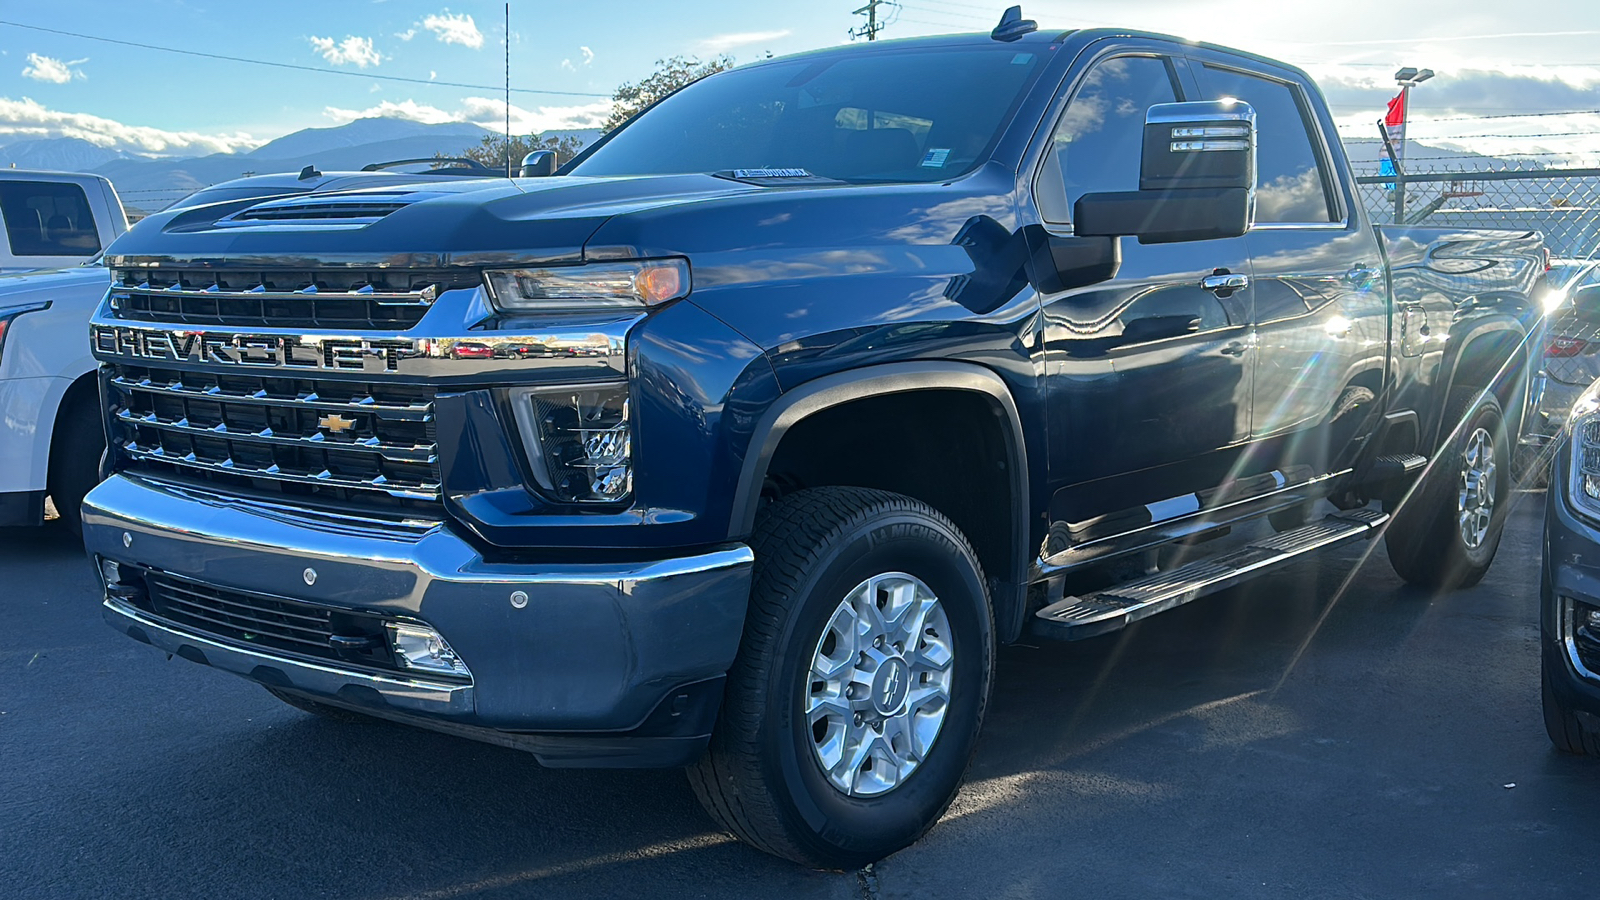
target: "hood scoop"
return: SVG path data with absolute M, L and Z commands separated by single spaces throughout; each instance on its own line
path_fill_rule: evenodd
M 222 220 L 219 224 L 313 223 L 320 224 L 366 224 L 376 221 L 413 203 L 434 195 L 426 192 L 372 192 L 307 196 L 303 195 L 267 201 L 253 205 Z

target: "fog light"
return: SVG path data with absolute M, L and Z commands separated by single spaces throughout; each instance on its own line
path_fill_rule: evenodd
M 99 563 L 100 573 L 103 581 L 103 585 L 108 587 L 119 583 L 122 579 L 120 565 L 115 561 L 101 557 Z
M 406 669 L 463 676 L 470 676 L 470 672 L 438 632 L 426 626 L 407 623 L 389 623 L 387 627 L 391 644 L 397 663 Z

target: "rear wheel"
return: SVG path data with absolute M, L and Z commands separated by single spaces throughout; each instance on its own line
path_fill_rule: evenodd
M 1510 449 L 1500 404 L 1492 394 L 1468 390 L 1456 392 L 1443 427 L 1454 429 L 1422 482 L 1396 510 L 1394 520 L 1384 534 L 1392 566 L 1406 582 L 1432 588 L 1469 587 L 1478 583 L 1486 573 L 1498 549 L 1510 494 Z
M 764 515 L 751 542 L 756 558 L 751 602 L 739 657 L 730 673 L 725 704 L 706 756 L 688 771 L 691 784 L 708 812 L 738 837 L 767 852 L 820 868 L 855 868 L 893 853 L 922 836 L 952 802 L 972 758 L 993 675 L 993 622 L 983 572 L 969 543 L 950 521 L 920 501 L 887 492 L 853 488 L 804 490 L 776 502 Z

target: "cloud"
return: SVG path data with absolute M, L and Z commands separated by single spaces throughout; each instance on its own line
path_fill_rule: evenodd
M 584 58 L 583 61 L 583 65 L 587 66 L 593 62 L 595 55 L 589 46 L 580 46 L 580 50 Z
M 477 27 L 471 15 L 467 14 L 452 14 L 446 9 L 442 13 L 426 16 L 420 24 L 428 30 L 434 33 L 440 42 L 458 44 L 474 49 L 480 49 L 484 42 L 483 34 Z
M 560 68 L 566 71 L 575 72 L 576 68 L 570 59 L 563 59 L 560 64 Z
M 405 31 L 396 33 L 392 35 L 402 41 L 410 41 L 417 33 L 415 28 L 410 28 Z
M 507 107 L 503 100 L 483 97 L 467 97 L 462 100 L 459 107 L 449 110 L 408 99 L 402 102 L 384 101 L 378 105 L 362 110 L 345 109 L 331 106 L 325 108 L 324 115 L 340 124 L 357 119 L 379 117 L 404 119 L 432 124 L 451 122 L 470 122 L 498 131 L 504 128 Z M 611 111 L 612 100 L 599 100 L 592 103 L 575 106 L 544 106 L 528 109 L 511 105 L 511 127 L 514 134 L 542 133 L 547 130 L 586 129 L 599 128 Z
M 336 43 L 332 37 L 319 37 L 313 36 L 308 39 L 313 48 L 330 63 L 336 65 L 352 64 L 360 68 L 379 65 L 382 57 L 374 48 L 372 39 L 354 36 L 348 36 L 341 42 Z
M 1550 115 L 1555 112 L 1600 109 L 1600 67 L 1482 66 L 1444 70 L 1411 92 L 1407 143 L 1502 157 L 1546 158 L 1547 163 L 1593 158 L 1600 150 L 1600 116 L 1582 114 Z M 1312 68 L 1326 94 L 1343 138 L 1366 142 L 1378 140 L 1376 122 L 1397 89 L 1387 69 L 1324 66 Z M 1541 113 L 1536 116 L 1522 116 L 1518 113 Z
M 47 138 L 65 137 L 82 139 L 101 147 L 145 154 L 193 156 L 224 152 L 243 152 L 264 143 L 246 133 L 208 134 L 142 126 L 132 126 L 100 116 L 52 110 L 29 98 L 16 100 L 0 96 L 0 143 L 9 143 L 8 136 Z
M 66 84 L 74 78 L 82 79 L 86 77 L 84 73 L 74 67 L 86 62 L 87 58 L 68 61 L 64 61 L 35 53 L 28 53 L 29 65 L 22 70 L 22 76 L 35 80 L 60 84 Z
M 701 54 L 714 55 L 725 53 L 735 48 L 777 40 L 792 34 L 790 29 L 783 30 L 719 34 L 701 40 L 695 46 L 696 51 Z

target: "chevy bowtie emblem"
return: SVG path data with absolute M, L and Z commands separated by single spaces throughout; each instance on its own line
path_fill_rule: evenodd
M 883 704 L 887 706 L 892 704 L 899 688 L 900 676 L 900 671 L 898 667 L 892 667 L 888 672 L 883 687 Z
M 352 428 L 355 424 L 354 420 L 348 419 L 338 414 L 331 414 L 318 419 L 318 426 L 332 434 L 339 434 Z

